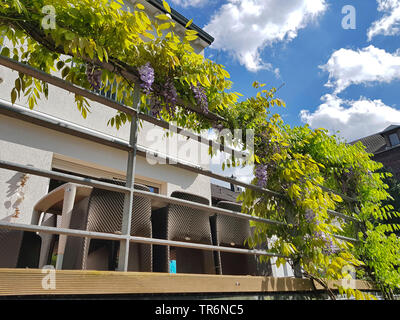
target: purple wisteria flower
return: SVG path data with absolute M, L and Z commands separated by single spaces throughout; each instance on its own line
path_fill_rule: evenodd
M 319 231 L 317 232 L 313 232 L 314 237 L 318 239 L 323 240 L 325 244 L 325 246 L 323 249 L 323 253 L 329 255 L 327 254 L 331 254 L 335 253 L 336 249 L 336 248 L 331 237 L 326 235 L 324 232 Z
M 156 96 L 151 96 L 150 101 L 150 109 L 151 114 L 153 117 L 157 117 L 160 113 L 162 109 L 162 107 L 160 99 Z
M 151 95 L 150 102 L 151 114 L 155 117 L 159 115 L 164 105 L 169 114 L 172 114 L 175 110 L 178 95 L 172 79 L 168 79 L 162 86 L 158 84 L 153 84 L 153 94 Z
M 199 85 L 195 86 L 192 83 L 191 85 L 191 90 L 193 91 L 195 98 L 197 102 L 200 106 L 201 110 L 206 114 L 208 114 L 209 109 L 208 108 L 208 101 L 205 90 L 203 87 L 198 84 Z
M 100 90 L 102 83 L 101 78 L 102 80 L 102 70 L 91 65 L 88 65 L 86 69 L 86 73 L 87 79 L 93 89 L 97 91 L 98 90 Z
M 257 179 L 257 184 L 258 186 L 263 188 L 266 187 L 267 183 L 267 165 L 256 165 L 255 168 L 255 175 Z
M 305 217 L 306 221 L 309 223 L 315 222 L 314 221 L 314 220 L 316 216 L 313 210 L 307 209 L 306 208 Z
M 165 82 L 162 92 L 161 90 L 161 94 L 164 98 L 167 110 L 170 114 L 173 112 L 176 105 L 177 99 L 177 92 L 173 82 L 170 78 Z
M 212 125 L 213 126 L 211 127 L 219 132 L 221 132 L 223 130 L 224 126 L 221 124 L 217 123 L 213 123 Z
M 149 62 L 146 63 L 146 64 L 138 68 L 138 71 L 140 76 L 141 82 L 142 80 L 141 86 L 146 94 L 149 94 L 152 90 L 152 86 L 154 82 L 155 77 L 154 73 L 154 69 L 151 66 Z

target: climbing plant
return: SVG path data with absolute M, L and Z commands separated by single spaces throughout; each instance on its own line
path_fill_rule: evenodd
M 247 241 L 254 247 L 273 237 L 270 250 L 286 257 L 277 259 L 277 264 L 290 263 L 297 272 L 326 286 L 328 281 L 335 279 L 340 292 L 359 299 L 370 299 L 375 297 L 344 285 L 352 272 L 356 272 L 359 278 L 372 281 L 380 288 L 386 298 L 391 298 L 400 285 L 399 273 L 400 241 L 393 232 L 399 229 L 398 224 L 382 222 L 400 215 L 384 202 L 390 197 L 383 179 L 388 175 L 379 171 L 381 164 L 374 162 L 361 144 L 349 145 L 322 129 L 312 130 L 309 126 L 295 127 L 288 126 L 273 109 L 285 106 L 283 101 L 275 97 L 276 91 L 256 82 L 252 85 L 259 91 L 256 96 L 240 100 L 241 93 L 233 92 L 229 74 L 223 66 L 203 57 L 194 51 L 192 44 L 199 36 L 191 27 L 191 21 L 184 27 L 184 34 L 178 35 L 176 23 L 171 18 L 171 10 L 167 2 L 163 1 L 164 13 L 149 17 L 141 3 L 133 4 L 119 0 L 3 0 L 0 4 L 0 41 L 3 48 L 1 54 L 48 73 L 57 74 L 66 80 L 89 90 L 111 92 L 119 102 L 133 107 L 133 89 L 139 87 L 141 91 L 141 110 L 166 121 L 174 121 L 180 126 L 200 132 L 205 129 L 251 129 L 255 146 L 249 147 L 245 136 L 235 138 L 251 154 L 246 160 L 230 159 L 223 165 L 234 166 L 245 166 L 255 162 L 253 183 L 260 188 L 246 189 L 239 197 L 243 204 L 243 211 L 257 216 L 284 222 L 279 225 L 254 223 L 254 236 Z M 26 99 L 29 107 L 34 108 L 40 98 L 48 98 L 50 88 L 46 83 L 19 72 L 11 93 L 11 100 Z M 90 102 L 81 96 L 75 95 L 76 106 L 85 119 L 91 111 Z M 118 128 L 131 119 L 129 115 L 118 111 L 107 123 Z M 331 211 L 337 211 L 354 219 L 349 221 L 333 216 Z

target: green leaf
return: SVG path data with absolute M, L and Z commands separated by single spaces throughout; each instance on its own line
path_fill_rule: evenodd
M 21 89 L 21 83 L 20 78 L 17 78 L 15 81 L 15 89 L 19 92 Z
M 65 39 L 70 41 L 75 39 L 76 38 L 76 34 L 72 32 L 68 31 L 69 32 L 65 33 Z
M 165 10 L 169 13 L 171 13 L 171 9 L 168 3 L 164 0 L 163 1 L 163 6 Z
M 171 27 L 171 23 L 167 22 L 168 23 L 164 23 L 160 25 L 159 24 L 159 29 L 162 30 L 169 29 Z
M 29 108 L 32 110 L 34 107 L 35 103 L 35 99 L 33 95 L 31 96 L 30 96 L 28 100 Z
M 11 92 L 11 100 L 12 104 L 14 104 L 16 100 L 17 96 L 17 92 L 15 88 L 13 88 Z
M 190 19 L 185 26 L 185 28 L 187 28 L 193 23 L 193 19 Z
M 4 57 L 9 57 L 10 55 L 10 49 L 6 47 L 4 47 L 1 52 L 1 55 L 6 56 Z
M 197 39 L 199 37 L 196 35 L 187 35 L 189 36 L 185 36 L 185 39 L 189 41 L 192 41 Z
M 65 63 L 62 61 L 58 61 L 56 66 L 58 70 L 60 70 L 64 67 Z
M 63 68 L 65 69 L 63 69 L 61 74 L 63 78 L 66 78 L 70 71 L 70 69 L 67 65 L 66 67 Z
M 115 10 L 117 10 L 121 9 L 122 5 L 114 1 L 111 3 L 111 8 Z
M 170 16 L 169 16 L 165 14 L 158 14 L 160 15 L 156 15 L 155 17 L 160 20 L 164 20 L 167 21 L 171 20 Z
M 103 52 L 105 61 L 108 62 L 109 57 L 108 56 L 107 50 L 104 48 L 103 47 Z

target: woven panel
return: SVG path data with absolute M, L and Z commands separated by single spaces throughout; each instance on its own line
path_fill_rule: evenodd
M 153 211 L 152 216 L 152 226 L 153 234 L 154 238 L 163 239 L 168 239 L 167 229 L 168 221 L 168 207 L 164 207 Z M 153 247 L 153 272 L 169 272 L 169 246 L 155 245 Z
M 158 221 L 159 224 L 164 221 L 164 227 L 158 224 L 158 227 L 166 229 L 159 234 L 165 234 L 165 238 L 169 240 L 185 241 L 196 243 L 212 244 L 210 224 L 209 221 L 209 214 L 197 209 L 190 208 L 185 206 L 170 204 L 163 212 L 158 213 L 159 218 Z M 204 273 L 215 274 L 215 268 L 213 256 L 211 252 L 202 250 L 182 248 L 176 248 L 177 270 L 178 273 Z M 168 272 L 169 268 L 170 254 L 170 247 L 168 246 L 165 248 L 158 248 L 156 260 L 163 272 Z M 176 191 L 171 194 L 171 197 L 182 199 L 188 201 L 209 205 L 209 200 L 200 196 L 180 191 Z
M 219 245 L 240 248 L 249 248 L 244 243 L 251 235 L 250 225 L 248 220 L 242 219 L 220 214 L 215 215 L 215 228 L 217 243 Z M 239 275 L 255 275 L 257 272 L 257 268 L 256 257 L 253 255 L 247 255 L 232 253 L 220 252 L 218 260 L 220 264 L 219 268 L 220 274 Z M 237 212 L 241 212 L 241 205 L 235 203 L 224 201 L 217 203 L 217 207 Z
M 168 208 L 168 239 L 177 240 L 184 240 L 194 242 L 199 242 L 208 244 L 212 244 L 211 237 L 211 233 L 209 219 L 209 214 L 205 213 L 200 210 L 179 205 L 171 204 Z M 185 200 L 199 203 L 209 205 L 208 199 L 188 193 L 182 192 L 172 192 L 171 197 L 179 198 Z
M 25 231 L 24 230 L 18 259 L 17 268 L 38 268 L 39 264 L 41 245 L 41 238 L 34 232 L 29 232 Z
M 171 197 L 178 198 L 184 200 L 198 203 L 206 205 L 209 205 L 209 201 L 208 199 L 201 196 L 185 192 L 181 191 L 175 191 L 171 193 Z
M 90 197 L 89 201 L 86 230 L 91 231 L 110 233 L 121 233 L 124 202 L 124 193 L 115 192 L 94 188 Z M 152 238 L 151 213 L 151 200 L 143 197 L 139 197 L 135 196 L 133 200 L 132 216 L 131 221 L 131 235 Z M 152 246 L 139 244 L 139 249 L 134 246 L 130 249 L 130 253 L 135 256 L 139 263 L 130 263 L 129 271 L 152 271 Z M 83 253 L 84 258 L 89 251 L 90 240 L 86 239 L 84 244 Z M 143 185 L 135 184 L 135 189 L 150 192 L 149 188 Z M 120 185 L 124 185 L 124 183 L 119 181 L 101 180 L 103 181 Z M 82 263 L 84 269 L 86 266 L 85 257 Z
M 243 247 L 245 240 L 251 236 L 249 221 L 245 219 L 242 219 L 220 214 L 218 214 L 217 217 L 217 227 L 216 225 L 218 243 L 221 244 L 229 245 L 233 243 L 238 247 Z M 241 212 L 241 206 L 238 204 L 230 202 L 220 201 L 217 206 L 223 209 L 239 212 Z
M 120 193 L 94 188 L 90 198 L 89 203 L 87 226 L 87 230 L 92 231 L 111 233 L 120 232 L 122 227 L 122 223 L 124 200 L 124 194 Z M 139 197 L 135 196 L 133 200 L 133 207 L 131 223 L 131 235 L 151 237 L 151 201 L 143 197 Z M 147 187 L 140 185 L 135 185 L 135 189 L 151 192 Z
M 21 245 L 23 235 L 23 231 L 4 229 L 0 229 L 0 268 L 17 268 L 18 257 Z
M 256 275 L 257 273 L 256 257 L 254 255 L 238 254 L 236 253 L 222 252 L 220 253 L 221 265 L 221 274 L 226 275 Z

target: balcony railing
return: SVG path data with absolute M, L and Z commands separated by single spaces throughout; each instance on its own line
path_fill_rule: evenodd
M 28 110 L 4 103 L 0 105 L 0 114 L 26 121 L 36 125 L 128 152 L 125 186 L 117 185 L 94 179 L 83 178 L 76 175 L 36 168 L 0 159 L 0 168 L 19 172 L 93 187 L 124 194 L 124 206 L 121 232 L 117 234 L 35 225 L 20 224 L 0 221 L 0 228 L 7 229 L 77 237 L 120 241 L 120 252 L 118 262 L 118 271 L 128 271 L 129 249 L 130 243 L 137 243 L 161 246 L 168 246 L 188 248 L 217 252 L 225 252 L 250 255 L 277 257 L 286 257 L 265 250 L 234 248 L 216 245 L 210 245 L 185 241 L 177 241 L 148 237 L 142 237 L 131 235 L 131 219 L 134 196 L 138 196 L 162 203 L 178 205 L 198 210 L 205 214 L 215 214 L 268 224 L 285 225 L 284 222 L 271 220 L 217 207 L 135 189 L 134 187 L 135 165 L 137 155 L 142 156 L 154 154 L 151 150 L 137 144 L 138 121 L 143 120 L 165 129 L 172 129 L 178 133 L 198 142 L 230 153 L 236 157 L 240 157 L 244 154 L 181 128 L 175 126 L 113 100 L 101 95 L 79 87 L 66 81 L 5 57 L 0 57 L 0 65 L 4 66 L 46 82 L 64 90 L 77 94 L 115 110 L 123 112 L 132 116 L 132 121 L 130 125 L 130 138 L 129 142 L 98 133 L 92 130 L 63 121 L 59 121 Z M 283 197 L 280 193 L 236 180 L 179 160 L 158 154 L 157 157 L 164 157 L 166 164 L 198 174 L 261 192 L 266 196 Z M 329 214 L 353 223 L 359 222 L 356 218 L 329 209 Z M 328 191 L 338 194 L 346 201 L 353 202 L 358 201 L 332 190 Z M 336 235 L 337 238 L 346 241 L 357 242 L 357 239 Z M 135 95 L 134 106 L 138 106 L 140 93 L 136 91 Z

